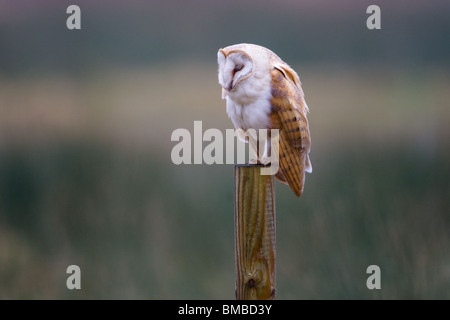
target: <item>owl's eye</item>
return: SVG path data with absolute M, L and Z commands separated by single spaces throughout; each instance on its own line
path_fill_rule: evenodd
M 234 69 L 235 72 L 237 72 L 241 70 L 242 70 L 243 66 L 244 65 L 236 65 Z

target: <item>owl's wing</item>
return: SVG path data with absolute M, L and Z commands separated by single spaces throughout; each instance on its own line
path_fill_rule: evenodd
M 308 154 L 310 149 L 310 135 L 308 123 L 306 116 L 308 108 L 304 100 L 303 92 L 301 88 L 301 84 L 297 74 L 288 65 L 279 65 L 275 64 L 275 68 L 271 72 L 272 79 L 271 84 L 272 97 L 271 102 L 272 108 L 272 112 L 270 116 L 271 122 L 271 128 L 279 129 L 279 136 L 280 140 L 279 151 L 279 160 L 280 170 L 276 176 L 280 181 L 287 183 L 298 197 L 302 195 L 304 183 L 305 171 L 311 172 L 312 168 L 310 163 Z

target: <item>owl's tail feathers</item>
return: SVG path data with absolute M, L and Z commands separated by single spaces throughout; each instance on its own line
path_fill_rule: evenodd
M 275 173 L 275 178 L 282 183 L 288 185 L 288 183 L 286 179 L 281 170 L 280 168 L 276 174 Z
M 311 173 L 312 173 L 313 169 L 312 168 L 311 162 L 308 154 L 306 157 L 305 170 L 306 172 Z
M 276 177 L 282 182 L 286 182 L 291 188 L 297 197 L 301 196 L 303 192 L 305 177 L 305 169 L 308 168 L 309 161 L 308 156 L 302 149 L 295 148 L 290 145 L 286 136 L 280 136 L 280 140 L 279 161 L 281 174 L 277 173 Z M 284 135 L 283 130 L 279 134 Z

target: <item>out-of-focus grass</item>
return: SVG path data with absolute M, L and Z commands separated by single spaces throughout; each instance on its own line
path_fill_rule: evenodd
M 232 166 L 217 166 L 175 167 L 154 159 L 152 154 L 144 152 L 125 152 L 95 144 L 63 144 L 40 149 L 3 150 L 0 166 L 1 218 L 2 225 L 0 258 L 2 298 L 233 298 L 234 279 Z M 285 186 L 277 185 L 277 206 L 278 286 L 279 298 L 449 298 L 450 264 L 449 167 L 450 156 L 444 153 L 424 164 L 413 151 L 402 149 L 370 149 L 360 146 L 357 150 L 349 149 L 326 160 L 316 162 L 314 174 L 307 177 L 307 188 L 303 197 L 298 201 Z M 81 266 L 83 291 L 76 293 L 65 289 L 65 269 L 70 263 Z M 382 271 L 382 291 L 371 292 L 365 286 L 367 265 L 378 264 Z
M 230 128 L 214 69 L 192 66 L 133 72 L 120 70 L 101 77 L 79 81 L 57 78 L 0 81 L 0 298 L 234 298 L 233 193 L 232 166 L 206 165 L 174 166 L 170 160 L 172 129 L 183 127 L 192 131 L 194 120 L 204 120 L 203 127 Z M 438 72 L 404 73 L 373 71 L 354 73 L 348 70 L 304 70 L 296 68 L 302 77 L 311 113 L 309 117 L 313 141 L 311 157 L 315 171 L 307 177 L 304 197 L 296 199 L 287 187 L 277 184 L 278 298 L 450 298 L 450 185 L 450 154 L 445 146 L 449 134 L 448 77 Z M 80 265 L 82 272 L 82 291 L 67 291 L 65 269 L 70 264 Z M 382 290 L 370 291 L 365 286 L 367 265 L 379 264 L 382 274 Z
M 142 70 L 120 70 L 104 72 L 97 77 L 82 78 L 77 80 L 57 76 L 53 77 L 18 79 L 0 78 L 0 145 L 18 141 L 24 143 L 42 141 L 46 143 L 63 138 L 96 137 L 105 142 L 139 148 L 154 148 L 164 150 L 164 156 L 169 155 L 166 151 L 171 147 L 170 136 L 173 130 L 181 127 L 193 130 L 193 120 L 203 120 L 204 129 L 212 127 L 223 129 L 233 127 L 225 112 L 225 104 L 220 98 L 221 90 L 217 82 L 216 66 L 186 65 L 176 65 Z M 395 145 L 403 143 L 412 143 L 428 152 L 434 152 L 442 138 L 449 138 L 450 111 L 448 107 L 450 79 L 446 71 L 428 69 L 412 71 L 401 71 L 383 68 L 362 70 L 331 68 L 313 69 L 294 65 L 301 77 L 310 111 L 309 119 L 313 138 L 313 152 L 329 152 L 332 147 L 340 148 L 357 140 L 364 142 Z

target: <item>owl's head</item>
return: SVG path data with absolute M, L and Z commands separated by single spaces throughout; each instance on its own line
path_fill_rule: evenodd
M 258 78 L 259 74 L 266 73 L 268 65 L 268 52 L 269 50 L 260 46 L 251 44 L 238 44 L 223 48 L 218 51 L 218 74 L 219 84 L 230 94 L 236 93 L 239 88 L 250 79 L 256 76 Z

